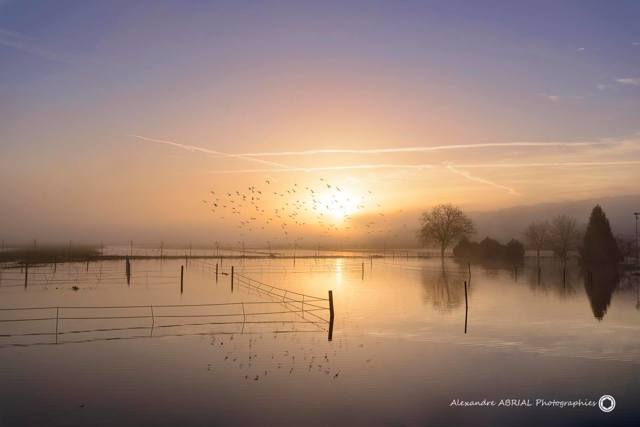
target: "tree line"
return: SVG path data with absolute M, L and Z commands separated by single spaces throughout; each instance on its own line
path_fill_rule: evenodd
M 512 238 L 505 246 L 489 236 L 479 242 L 473 242 L 468 239 L 476 232 L 473 222 L 460 208 L 451 204 L 441 204 L 423 213 L 418 237 L 422 243 L 438 247 L 443 259 L 446 250 L 455 245 L 453 252 L 454 256 L 476 261 L 500 261 L 519 262 L 524 258 L 524 247 L 535 251 L 539 262 L 541 252 L 549 250 L 565 264 L 571 254 L 577 252 L 583 264 L 605 263 L 614 266 L 622 260 L 623 254 L 612 231 L 604 210 L 598 204 L 593 208 L 586 227 L 580 226 L 576 218 L 566 215 L 559 215 L 548 221 L 534 221 L 523 232 L 524 243 Z

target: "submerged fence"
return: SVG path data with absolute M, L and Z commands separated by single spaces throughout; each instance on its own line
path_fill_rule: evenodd
M 193 335 L 223 333 L 247 333 L 247 326 L 269 326 L 261 332 L 283 333 L 288 332 L 326 332 L 332 341 L 334 314 L 332 291 L 326 299 L 271 286 L 240 274 L 234 273 L 232 268 L 230 273 L 232 290 L 235 283 L 268 297 L 269 301 L 223 302 L 219 303 L 104 306 L 59 306 L 0 308 L 0 347 L 66 343 L 148 337 L 153 337 L 155 331 L 173 328 L 217 327 L 217 331 L 182 333 L 177 335 Z M 128 333 L 142 330 L 149 332 L 142 336 L 103 336 L 108 333 Z M 39 337 L 49 338 L 46 342 L 28 341 Z

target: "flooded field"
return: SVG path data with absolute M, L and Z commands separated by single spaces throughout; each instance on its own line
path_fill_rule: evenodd
M 5 265 L 0 277 L 0 361 L 1 392 L 0 425 L 316 425 L 344 424 L 349 425 L 582 425 L 586 423 L 638 424 L 640 415 L 636 402 L 640 394 L 640 302 L 638 277 L 626 277 L 615 287 L 592 289 L 574 266 L 569 268 L 564 281 L 560 264 L 548 261 L 538 270 L 534 260 L 519 270 L 502 270 L 456 264 L 449 260 L 408 258 L 344 258 L 252 259 L 177 259 L 114 261 L 32 266 L 27 270 Z M 544 399 L 548 401 L 596 400 L 605 393 L 616 397 L 616 410 L 607 414 L 594 407 L 463 407 L 450 405 L 455 400 Z M 329 290 L 332 294 L 335 316 L 331 323 Z

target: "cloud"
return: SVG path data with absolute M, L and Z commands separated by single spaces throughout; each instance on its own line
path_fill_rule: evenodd
M 638 78 L 620 78 L 616 79 L 616 82 L 620 84 L 638 86 L 640 86 L 640 77 L 636 77 Z
M 558 95 L 553 95 L 542 93 L 541 96 L 554 103 L 559 101 L 561 97 Z
M 40 47 L 34 39 L 18 32 L 0 28 L 0 46 L 8 47 L 18 51 L 26 53 L 43 58 L 51 61 L 65 63 L 69 63 L 72 59 L 69 55 L 65 55 Z

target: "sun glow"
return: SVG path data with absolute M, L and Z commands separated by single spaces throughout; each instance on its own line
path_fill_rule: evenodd
M 319 202 L 322 212 L 337 221 L 343 221 L 349 219 L 349 216 L 358 210 L 359 199 L 355 196 L 347 191 L 343 190 L 332 191 L 322 194 L 319 198 Z

